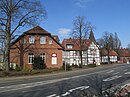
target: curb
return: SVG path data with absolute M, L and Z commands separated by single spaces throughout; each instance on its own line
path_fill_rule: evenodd
M 113 66 L 117 66 L 117 65 L 123 65 L 123 64 L 107 64 L 107 65 L 100 65 L 101 66 L 95 67 L 95 68 L 82 68 L 82 69 L 74 70 L 74 71 L 68 71 L 68 72 L 63 71 L 63 72 L 52 72 L 52 73 L 46 73 L 46 74 L 29 75 L 29 76 L 17 76 L 17 77 L 13 76 L 12 77 L 2 77 L 0 78 L 0 81 L 8 81 L 9 80 L 10 81 L 10 80 L 23 80 L 23 79 L 29 79 L 29 78 L 39 78 L 39 77 L 42 77 L 43 78 L 43 77 L 51 77 L 51 76 L 62 76 L 62 75 L 72 74 L 72 73 L 81 72 L 81 71 L 84 72 L 84 71 L 92 71 L 92 70 L 100 69 L 100 68 L 105 68 L 105 69 Z M 105 68 L 105 67 L 107 67 Z

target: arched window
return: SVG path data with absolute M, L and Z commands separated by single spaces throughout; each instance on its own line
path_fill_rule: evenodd
M 28 64 L 33 64 L 34 60 L 34 54 L 33 53 L 29 53 L 28 56 Z
M 45 62 L 45 58 L 46 60 L 45 53 L 41 53 L 40 56 L 42 59 L 44 64 Z

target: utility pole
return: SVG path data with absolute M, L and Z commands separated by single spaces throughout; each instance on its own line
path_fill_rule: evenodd
M 64 44 L 65 50 L 65 72 L 67 72 L 66 60 L 67 59 L 66 55 L 68 55 L 66 53 L 66 38 L 64 42 L 65 42 Z

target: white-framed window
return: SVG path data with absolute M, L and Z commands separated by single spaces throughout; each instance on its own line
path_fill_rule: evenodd
M 35 37 L 34 36 L 30 36 L 29 38 L 29 42 L 30 44 L 34 44 L 35 41 Z
M 53 53 L 55 54 L 52 54 L 52 64 L 55 65 L 57 64 L 57 54 Z
M 40 44 L 46 44 L 46 37 L 45 36 L 41 36 L 40 39 Z
M 73 45 L 71 44 L 66 44 L 66 48 L 71 49 L 73 48 Z
M 34 61 L 34 54 L 33 53 L 29 53 L 28 56 L 28 64 L 32 64 Z
M 52 40 L 49 40 L 49 44 L 52 44 Z
M 44 64 L 45 62 L 45 58 L 46 60 L 45 53 L 41 53 L 40 56 L 42 59 Z

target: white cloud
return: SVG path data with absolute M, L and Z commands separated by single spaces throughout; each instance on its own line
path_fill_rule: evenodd
M 58 32 L 60 35 L 64 35 L 65 36 L 69 34 L 70 31 L 71 33 L 71 29 L 64 28 L 60 28 L 59 30 L 58 28 Z
M 89 3 L 95 0 L 76 0 L 76 3 L 75 4 L 79 7 L 83 8 L 87 6 L 88 4 Z

